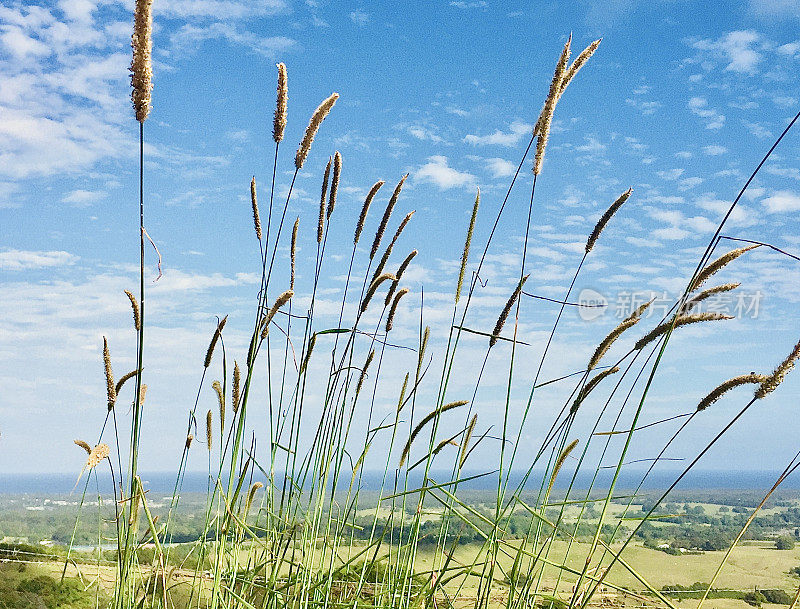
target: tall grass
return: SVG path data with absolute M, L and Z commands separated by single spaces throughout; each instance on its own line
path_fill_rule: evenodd
M 743 384 L 757 384 L 756 394 L 698 456 L 632 531 L 613 526 L 609 509 L 640 426 L 640 418 L 672 333 L 691 323 L 725 323 L 722 316 L 691 313 L 691 306 L 708 295 L 698 287 L 748 249 L 710 261 L 740 193 L 719 225 L 681 297 L 654 327 L 632 339 L 646 304 L 610 333 L 578 373 L 553 380 L 539 379 L 547 358 L 556 357 L 553 341 L 575 285 L 605 227 L 626 211 L 630 188 L 612 202 L 591 233 L 555 314 L 540 360 L 519 369 L 521 301 L 537 297 L 523 289 L 531 271 L 526 257 L 536 203 L 536 182 L 547 177 L 543 169 L 550 128 L 559 98 L 600 44 L 595 40 L 570 64 L 571 38 L 562 50 L 538 121 L 500 205 L 488 217 L 477 193 L 468 227 L 448 325 L 429 327 L 423 294 L 411 294 L 402 277 L 418 250 L 400 260 L 393 248 L 411 236 L 412 211 L 397 222 L 396 208 L 405 206 L 402 175 L 385 205 L 368 251 L 358 245 L 368 232 L 383 180 L 371 187 L 357 221 L 335 326 L 316 310 L 324 281 L 342 244 L 327 241 L 331 222 L 340 222 L 336 201 L 340 176 L 347 169 L 339 152 L 333 154 L 322 178 L 318 225 L 312 229 L 294 222 L 291 236 L 283 229 L 296 178 L 313 149 L 314 138 L 339 96 L 332 93 L 314 112 L 294 158 L 295 170 L 282 205 L 275 209 L 278 158 L 288 117 L 287 67 L 279 63 L 274 131 L 274 156 L 267 213 L 259 209 L 257 179 L 251 180 L 251 208 L 258 251 L 253 263 L 261 274 L 248 348 L 231 359 L 224 345 L 227 316 L 210 329 L 205 359 L 198 354 L 199 384 L 187 410 L 186 437 L 166 518 L 159 522 L 153 515 L 137 468 L 142 420 L 145 319 L 143 153 L 144 123 L 149 107 L 149 1 L 138 0 L 134 41 L 134 104 L 140 128 L 140 290 L 138 300 L 129 292 L 137 338 L 134 402 L 131 415 L 127 467 L 123 466 L 110 352 L 105 351 L 110 416 L 115 449 L 107 461 L 115 475 L 117 565 L 113 605 L 118 609 L 138 607 L 430 607 L 466 595 L 476 607 L 587 607 L 602 585 L 616 590 L 610 567 L 626 571 L 663 604 L 672 605 L 624 559 L 623 550 L 669 492 L 755 401 L 775 389 L 796 360 L 798 347 L 772 373 L 754 374 L 713 391 L 664 446 L 657 459 L 696 416 L 725 392 Z M 474 312 L 482 272 L 513 188 L 526 180 L 531 163 L 530 197 L 516 285 L 492 321 Z M 207 451 L 208 483 L 202 534 L 181 557 L 173 545 L 173 517 L 179 506 L 190 451 Z M 523 463 L 518 454 L 537 403 L 537 389 L 556 382 L 563 388 L 564 402 L 532 459 Z M 487 367 L 504 372 L 501 434 L 481 426 L 477 398 Z M 492 507 L 480 509 L 463 499 L 462 485 L 480 476 L 497 481 Z M 412 300 L 419 304 L 414 345 L 393 337 L 395 319 Z M 602 406 L 587 437 L 574 437 L 574 424 L 588 400 Z M 267 424 L 249 422 L 257 381 L 266 385 Z M 476 334 L 486 340 L 480 368 L 470 369 L 463 341 Z M 365 493 L 364 464 L 384 464 L 377 494 Z M 497 462 L 486 467 L 470 459 L 473 451 L 497 441 Z M 311 269 L 297 269 L 296 249 L 306 242 L 317 246 Z M 457 553 L 460 539 L 467 536 L 480 540 L 469 562 Z M 613 463 L 611 483 L 597 500 L 595 486 L 606 463 Z M 401 384 L 393 386 L 402 352 L 416 352 Z M 217 404 L 202 421 L 204 388 L 211 381 Z M 246 430 L 260 429 L 269 447 L 258 453 Z M 475 260 L 477 226 L 492 226 Z M 453 389 L 455 375 L 473 379 L 469 392 Z M 557 477 L 568 485 L 562 500 L 552 498 Z M 389 391 L 397 396 L 387 417 L 380 406 Z M 580 472 L 593 479 L 587 492 L 575 487 Z M 567 523 L 566 506 L 579 505 L 579 516 Z M 419 557 L 423 544 L 434 552 L 430 563 Z M 444 340 L 443 353 L 433 349 L 430 336 Z M 567 554 L 556 558 L 556 541 L 564 541 Z M 628 343 L 627 351 L 613 359 L 617 343 Z M 152 560 L 141 560 L 144 545 L 153 549 Z M 526 524 L 521 534 L 510 529 L 522 517 Z M 600 507 L 599 519 L 588 517 L 588 506 Z M 753 175 L 783 138 L 781 134 Z M 437 525 L 425 524 L 432 512 Z M 728 284 L 710 290 L 736 289 Z

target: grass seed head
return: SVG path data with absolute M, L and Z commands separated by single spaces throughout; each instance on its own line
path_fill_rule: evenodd
M 334 93 L 321 103 L 313 113 L 297 151 L 295 159 L 295 165 L 297 170 L 301 169 L 307 157 L 316 134 L 320 126 L 331 110 L 339 97 L 338 93 Z
M 736 249 L 729 252 L 721 256 L 703 268 L 698 274 L 692 284 L 690 292 L 696 290 L 707 280 L 728 264 L 743 254 L 760 246 L 758 244 Z
M 324 231 L 326 204 L 326 198 L 332 162 L 331 156 L 329 157 L 328 162 L 324 171 L 319 209 L 319 214 L 317 232 L 317 243 L 320 244 L 322 242 Z
M 388 306 L 401 279 L 405 271 L 410 263 L 417 254 L 417 250 L 412 250 L 406 258 L 402 262 L 395 274 L 396 279 L 392 284 L 387 292 L 387 295 L 385 299 L 384 305 Z
M 730 316 L 716 313 L 700 313 L 696 314 L 691 314 L 681 315 L 674 319 L 661 324 L 639 340 L 635 345 L 635 350 L 640 350 L 648 344 L 663 335 L 672 328 L 676 329 L 679 327 L 696 323 L 708 321 L 725 320 L 734 319 Z
M 357 396 L 362 389 L 363 383 L 366 378 L 369 367 L 373 360 L 375 355 L 375 351 L 371 350 L 361 371 L 355 392 Z
M 404 183 L 409 174 L 405 174 L 398 183 L 388 203 L 376 233 L 372 246 L 370 254 L 370 259 L 373 259 L 378 250 L 381 241 L 387 225 Z
M 82 440 L 77 439 L 73 441 L 76 445 L 82 448 L 86 451 L 87 455 L 91 454 L 92 450 L 91 446 L 86 442 Z
M 550 129 L 556 105 L 561 93 L 561 87 L 570 55 L 571 39 L 571 34 L 562 51 L 556 66 L 548 95 L 546 99 L 536 127 L 538 134 L 534 165 L 534 174 L 537 175 L 541 172 L 545 151 L 549 136 Z
M 375 279 L 372 282 L 362 302 L 360 310 L 362 314 L 365 312 L 369 303 L 380 285 L 387 280 L 396 280 L 396 276 L 390 273 L 383 273 Z
M 630 196 L 632 192 L 632 188 L 630 188 L 617 198 L 601 217 L 595 226 L 587 241 L 585 249 L 585 253 L 590 253 L 601 233 L 611 218 L 626 201 Z
M 762 381 L 755 393 L 756 399 L 761 399 L 776 389 L 783 381 L 785 377 L 793 368 L 800 355 L 800 342 L 798 342 L 784 361 L 774 370 L 772 374 Z
M 213 417 L 212 410 L 208 409 L 206 416 L 206 436 L 208 452 L 212 450 L 213 442 Z
M 326 214 L 326 218 L 330 219 L 335 207 L 341 173 L 342 163 L 342 158 L 340 152 L 336 151 L 334 156 L 333 167 L 333 176 L 331 182 L 331 187 Z
M 287 111 L 288 89 L 286 66 L 282 62 L 277 64 L 278 71 L 276 108 L 274 113 L 273 130 L 273 138 L 276 143 L 282 142 L 287 121 Z
M 594 53 L 601 43 L 602 39 L 598 39 L 589 44 L 578 56 L 573 62 L 567 70 L 562 81 L 559 97 L 562 95 L 568 85 L 577 73 Z
M 461 292 L 466 268 L 468 260 L 470 247 L 475 225 L 477 213 L 480 201 L 480 189 L 478 189 L 472 211 L 461 260 L 461 264 L 457 283 L 457 287 L 455 297 L 455 304 L 459 302 Z
M 626 319 L 622 322 L 607 335 L 596 349 L 588 364 L 587 369 L 591 370 L 595 368 L 601 359 L 621 334 L 639 322 L 639 316 Z
M 138 331 L 141 329 L 141 319 L 139 306 L 137 301 L 134 295 L 129 291 L 125 289 L 125 293 L 129 299 L 131 304 L 134 324 L 135 329 Z
M 518 283 L 514 291 L 506 303 L 498 318 L 489 341 L 489 348 L 493 347 L 497 341 L 512 307 L 518 298 L 525 283 L 530 275 L 525 275 Z
M 726 393 L 736 387 L 746 384 L 761 384 L 768 379 L 765 375 L 752 373 L 734 377 L 722 383 L 700 401 L 696 409 L 697 412 L 703 411 L 711 405 L 716 402 Z
M 299 217 L 297 217 L 294 224 L 291 238 L 290 257 L 290 289 L 294 290 L 296 270 L 296 252 L 299 223 Z
M 218 401 L 219 410 L 220 414 L 220 425 L 221 429 L 224 429 L 225 421 L 225 399 L 222 387 L 220 381 L 216 380 L 212 383 L 212 387 L 216 394 Z
M 208 368 L 211 363 L 215 347 L 221 335 L 225 325 L 227 321 L 228 316 L 226 315 L 218 324 L 213 335 L 208 348 L 206 354 L 204 361 L 204 368 Z
M 90 452 L 85 465 L 85 468 L 90 470 L 95 468 L 101 462 L 109 456 L 110 452 L 109 446 L 104 443 L 100 443 L 93 448 Z
M 234 360 L 233 384 L 232 395 L 232 410 L 235 414 L 237 412 L 239 405 L 240 398 L 240 394 L 241 372 L 238 363 Z
M 384 185 L 385 181 L 377 181 L 371 188 L 364 201 L 355 230 L 354 240 L 354 244 L 357 245 L 364 227 L 364 224 L 372 201 L 380 188 Z
M 405 295 L 409 293 L 409 288 L 402 288 L 395 296 L 390 309 L 385 328 L 387 333 L 391 331 L 396 311 L 400 301 Z
M 132 59 L 130 67 L 132 88 L 131 97 L 137 121 L 143 123 L 147 118 L 151 108 L 152 76 L 152 0 L 136 0 L 134 15 L 134 28 L 131 40 L 132 54 Z
M 574 401 L 569 414 L 574 414 L 579 408 L 581 404 L 596 386 L 606 377 L 619 371 L 619 367 L 615 366 L 604 370 L 596 375 L 584 385 L 579 392 Z
M 106 337 L 104 335 L 103 340 L 103 357 L 104 367 L 107 389 L 107 402 L 109 411 L 114 408 L 117 396 L 112 367 L 111 362 L 110 354 Z
M 255 230 L 258 240 L 261 241 L 262 237 L 262 231 L 257 200 L 257 194 L 255 177 L 253 176 L 250 183 L 251 203 Z

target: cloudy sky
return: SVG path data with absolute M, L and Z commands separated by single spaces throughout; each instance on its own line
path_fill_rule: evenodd
M 535 199 L 527 262 L 528 292 L 562 299 L 581 256 L 586 237 L 606 207 L 629 186 L 635 190 L 584 265 L 571 298 L 603 298 L 609 305 L 591 320 L 567 309 L 540 381 L 581 370 L 596 345 L 631 305 L 655 295 L 661 305 L 677 298 L 726 209 L 764 153 L 800 108 L 798 0 L 540 2 L 458 1 L 349 3 L 305 0 L 155 0 L 153 112 L 145 125 L 145 225 L 162 255 L 163 276 L 156 282 L 156 259 L 148 249 L 148 331 L 145 381 L 149 386 L 143 434 L 143 470 L 175 470 L 215 317 L 228 314 L 227 356 L 243 360 L 258 287 L 259 255 L 250 213 L 249 180 L 255 174 L 264 211 L 274 154 L 271 132 L 277 60 L 287 63 L 289 78 L 289 122 L 278 160 L 277 194 L 287 193 L 295 147 L 315 106 L 335 90 L 341 97 L 317 138 L 290 200 L 287 218 L 300 217 L 298 302 L 307 304 L 315 251 L 316 208 L 322 169 L 336 149 L 344 159 L 339 203 L 332 219 L 319 313 L 321 328 L 338 309 L 355 218 L 373 181 L 387 180 L 376 205 L 384 205 L 394 183 L 409 172 L 392 226 L 410 209 L 417 212 L 397 247 L 394 266 L 414 247 L 421 251 L 405 278 L 413 295 L 399 312 L 393 341 L 414 347 L 423 289 L 425 322 L 433 326 L 434 377 L 439 374 L 464 234 L 477 187 L 483 197 L 474 244 L 482 247 L 540 110 L 557 56 L 571 31 L 576 48 L 602 36 L 603 44 L 560 101 Z M 132 2 L 125 0 L 64 0 L 57 2 L 0 0 L 0 472 L 79 471 L 84 457 L 71 440 L 95 441 L 105 413 L 102 336 L 108 337 L 117 374 L 133 368 L 135 343 L 125 289 L 136 289 L 138 268 L 138 127 L 130 110 L 128 73 Z M 684 329 L 674 336 L 641 418 L 646 423 L 691 410 L 711 388 L 736 373 L 771 371 L 799 339 L 800 266 L 789 257 L 760 247 L 719 276 L 742 284 L 736 294 L 713 305 L 737 317 L 721 325 Z M 800 132 L 792 131 L 754 181 L 722 233 L 730 237 L 768 242 L 789 253 L 800 254 Z M 791 378 L 702 462 L 708 468 L 776 469 L 797 450 L 796 412 L 800 378 Z M 469 326 L 488 332 L 517 280 L 532 177 L 526 162 L 482 271 Z M 520 337 L 512 419 L 517 422 L 558 306 L 526 296 L 521 306 Z M 474 404 L 482 429 L 500 425 L 509 350 L 503 342 L 493 351 Z M 668 457 L 689 459 L 746 401 L 750 391 L 743 388 L 697 419 Z M 526 460 L 574 386 L 556 384 L 537 394 L 533 413 L 522 433 L 521 462 Z M 388 413 L 413 354 L 399 348 L 386 355 L 374 406 L 379 419 Z M 471 397 L 487 341 L 479 337 L 464 339 L 451 398 Z M 631 458 L 649 458 L 673 427 L 659 426 L 643 434 Z M 598 397 L 574 428 L 580 438 L 604 401 Z M 254 431 L 265 434 L 265 399 L 250 415 Z M 203 411 L 216 401 L 209 383 L 200 396 Z M 281 243 L 277 265 L 285 270 L 288 243 Z M 189 469 L 203 469 L 206 459 L 198 452 Z M 664 306 L 633 332 L 653 326 Z M 380 212 L 372 211 L 366 231 L 374 231 Z M 719 253 L 737 245 L 722 241 Z M 365 251 L 355 266 L 363 273 Z

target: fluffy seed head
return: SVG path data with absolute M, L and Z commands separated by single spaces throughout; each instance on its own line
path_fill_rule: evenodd
M 544 496 L 548 497 L 551 491 L 557 476 L 561 468 L 569 455 L 578 444 L 579 440 L 575 439 L 561 452 L 554 465 L 552 473 L 549 482 L 547 492 Z
M 189 435 L 188 433 L 185 443 L 185 447 L 187 451 L 190 447 L 194 439 L 194 435 L 190 433 Z
M 301 364 L 299 372 L 301 374 L 306 370 L 316 342 L 317 338 L 317 334 L 315 332 L 312 336 L 309 342 L 308 348 L 302 363 Z
M 581 404 L 593 389 L 606 377 L 619 371 L 619 367 L 615 366 L 599 373 L 589 380 L 579 392 L 572 405 L 570 412 L 572 415 L 577 411 Z
M 263 327 L 260 338 L 265 339 L 268 333 L 270 323 L 279 310 L 292 298 L 294 294 L 293 290 L 287 290 L 279 295 L 267 315 L 262 322 L 263 323 Z
M 290 289 L 294 291 L 296 261 L 296 252 L 299 223 L 299 217 L 297 217 L 293 227 L 290 251 Z
M 276 109 L 274 113 L 273 132 L 273 139 L 277 144 L 283 139 L 285 129 L 287 122 L 287 111 L 288 89 L 286 66 L 282 63 L 278 63 L 277 98 Z
M 250 183 L 251 201 L 255 232 L 259 241 L 262 239 L 262 231 L 258 206 L 257 201 L 256 181 L 254 176 L 253 176 Z
M 561 87 L 570 55 L 571 35 L 564 47 L 557 63 L 556 67 L 548 95 L 538 121 L 538 134 L 534 165 L 534 174 L 538 175 L 541 171 L 545 151 L 556 104 L 560 95 Z
M 131 40 L 132 54 L 132 59 L 130 67 L 132 88 L 131 97 L 137 121 L 143 123 L 148 116 L 151 108 L 152 76 L 152 0 L 136 0 L 134 16 L 134 28 Z
M 444 405 L 432 411 L 422 419 L 412 431 L 407 441 L 401 454 L 401 458 L 397 469 L 402 468 L 402 467 L 406 460 L 410 451 L 411 446 L 414 440 L 419 433 L 425 426 L 425 425 L 445 412 L 464 405 L 469 402 L 466 400 L 459 400 Z
M 208 368 L 210 365 L 215 347 L 221 335 L 223 329 L 227 321 L 227 314 L 218 324 L 213 335 L 208 348 L 204 361 L 204 368 Z
M 403 219 L 397 229 L 391 241 L 385 251 L 375 270 L 372 278 L 373 280 L 382 273 L 383 270 L 391 255 L 394 246 L 408 223 L 415 213 L 415 211 L 411 211 Z
M 234 361 L 233 385 L 232 394 L 232 409 L 235 414 L 238 410 L 240 398 L 240 390 L 241 374 L 238 362 Z
M 129 291 L 125 289 L 125 293 L 128 297 L 131 303 L 134 325 L 135 329 L 138 331 L 141 327 L 141 322 L 140 311 L 138 303 L 134 295 Z
M 768 379 L 765 375 L 751 373 L 734 377 L 722 383 L 700 401 L 695 411 L 699 412 L 704 410 L 717 401 L 726 393 L 736 387 L 746 384 L 761 384 Z
M 404 296 L 409 293 L 409 288 L 402 288 L 395 296 L 390 309 L 386 324 L 386 331 L 387 333 L 392 330 L 394 317 L 399 303 Z
M 461 264 L 457 283 L 457 287 L 455 297 L 455 303 L 457 304 L 460 298 L 466 268 L 468 260 L 470 247 L 475 225 L 477 213 L 480 201 L 480 189 L 478 189 L 472 212 L 462 255 Z
M 369 367 L 373 360 L 375 355 L 375 351 L 371 350 L 361 371 L 357 385 L 355 394 L 358 395 L 362 389 L 363 383 L 366 377 Z
M 681 309 L 681 313 L 687 313 L 693 309 L 696 305 L 714 295 L 720 293 L 731 291 L 737 288 L 742 284 L 739 283 L 728 283 L 708 288 L 699 293 L 685 303 Z
M 625 321 L 638 318 L 646 311 L 655 300 L 654 296 L 650 301 L 646 302 L 638 307 L 627 317 Z
M 335 207 L 341 173 L 342 159 L 340 152 L 336 150 L 334 157 L 333 170 L 333 174 L 326 215 L 327 219 L 330 219 Z
M 117 396 L 111 364 L 110 354 L 106 337 L 104 335 L 103 340 L 103 357 L 104 367 L 107 389 L 107 396 L 108 410 L 110 411 L 114 406 Z
M 516 301 L 529 275 L 525 275 L 518 283 L 514 291 L 506 303 L 498 318 L 491 336 L 489 340 L 489 348 L 493 347 L 496 343 L 509 314 L 513 305 Z
M 118 380 L 115 386 L 115 392 L 117 395 L 120 393 L 121 389 L 125 383 L 127 381 L 136 376 L 139 370 L 134 370 L 127 373 L 122 377 Z
M 588 364 L 587 369 L 591 370 L 596 367 L 601 359 L 621 334 L 639 322 L 639 316 L 627 319 L 622 322 L 607 335 L 596 349 Z
M 385 280 L 396 280 L 396 276 L 390 273 L 383 273 L 372 282 L 368 290 L 362 303 L 360 310 L 363 314 L 366 310 L 370 301 L 378 288 Z
M 700 287 L 705 281 L 731 262 L 743 254 L 760 246 L 757 244 L 746 247 L 735 249 L 721 256 L 701 270 L 693 282 L 690 290 L 693 291 Z
M 109 456 L 110 450 L 108 444 L 102 443 L 95 446 L 90 452 L 85 465 L 85 468 L 90 470 L 96 467 L 101 462 Z
M 91 454 L 92 450 L 91 446 L 86 442 L 82 440 L 77 439 L 73 441 L 76 445 L 82 448 L 86 451 L 87 455 Z
M 787 357 L 761 384 L 754 394 L 757 399 L 761 399 L 776 389 L 781 384 L 785 377 L 793 368 L 800 355 L 800 341 L 794 347 L 792 351 Z
M 334 93 L 321 103 L 313 113 L 297 151 L 295 159 L 295 165 L 298 170 L 302 167 L 310 151 L 311 146 L 315 136 L 320 126 L 331 110 L 339 97 L 338 93 Z
M 380 188 L 384 185 L 385 181 L 377 181 L 371 188 L 366 198 L 362 207 L 355 231 L 354 244 L 358 244 L 362 232 L 369 208 L 373 199 Z
M 210 452 L 213 444 L 213 417 L 212 410 L 208 409 L 206 417 L 206 433 L 207 447 Z
M 319 209 L 319 214 L 317 232 L 317 244 L 321 243 L 323 238 L 326 206 L 326 197 L 330 173 L 331 169 L 332 159 L 329 157 L 324 173 L 321 194 Z
M 630 188 L 616 199 L 601 217 L 595 226 L 587 241 L 585 251 L 587 254 L 591 251 L 604 228 L 611 218 L 622 205 L 628 199 L 632 192 L 632 188 Z
M 594 53 L 597 49 L 602 40 L 601 38 L 591 43 L 580 53 L 567 70 L 562 81 L 559 97 L 561 96 L 568 85 L 577 73 Z
M 709 321 L 733 319 L 734 317 L 716 313 L 701 313 L 695 314 L 681 315 L 674 319 L 674 329 L 675 328 L 700 322 Z M 672 320 L 658 326 L 646 335 L 637 341 L 634 348 L 639 351 L 648 344 L 668 331 L 673 325 Z
M 405 174 L 398 183 L 388 203 L 375 236 L 371 250 L 370 259 L 373 259 L 378 250 L 380 243 L 393 210 L 403 186 L 403 185 L 409 174 Z
M 255 495 L 258 489 L 262 488 L 263 484 L 260 482 L 254 482 L 249 488 L 245 503 L 244 514 L 247 515 L 251 509 Z
M 410 263 L 417 254 L 417 250 L 413 250 L 409 254 L 403 261 L 395 274 L 396 280 L 392 284 L 387 292 L 384 304 L 388 306 L 391 300 L 395 290 L 405 271 Z
M 223 391 L 221 384 L 217 379 L 212 383 L 212 387 L 215 392 L 217 396 L 220 415 L 220 423 L 221 429 L 224 429 L 225 421 L 225 399 Z
M 459 459 L 459 470 L 462 468 L 467 457 L 469 444 L 475 428 L 477 421 L 478 414 L 474 414 L 472 418 L 466 431 L 464 439 L 462 443 Z

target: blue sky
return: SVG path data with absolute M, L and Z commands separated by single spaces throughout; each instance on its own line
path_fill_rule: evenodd
M 316 104 L 336 90 L 341 97 L 312 147 L 289 206 L 289 218 L 301 217 L 301 262 L 313 260 L 316 206 L 320 177 L 328 156 L 339 149 L 344 160 L 340 199 L 331 229 L 331 242 L 345 244 L 329 261 L 328 296 L 319 310 L 335 313 L 341 267 L 363 197 L 375 180 L 386 179 L 380 206 L 400 176 L 410 173 L 397 212 L 418 211 L 396 251 L 421 250 L 407 277 L 415 295 L 425 288 L 427 322 L 440 328 L 432 345 L 442 351 L 461 249 L 476 187 L 482 190 L 481 220 L 474 243 L 481 246 L 541 107 L 559 50 L 570 32 L 578 49 L 600 36 L 603 44 L 560 101 L 535 201 L 528 290 L 554 299 L 562 296 L 597 217 L 629 185 L 635 193 L 603 235 L 576 287 L 601 293 L 610 305 L 605 315 L 586 321 L 569 310 L 542 378 L 578 370 L 617 319 L 615 308 L 632 291 L 677 297 L 728 204 L 774 139 L 800 107 L 800 5 L 797 0 L 718 2 L 620 0 L 572 3 L 480 2 L 369 3 L 223 0 L 155 0 L 153 112 L 146 123 L 146 227 L 162 253 L 164 276 L 149 288 L 148 410 L 144 431 L 145 470 L 175 469 L 182 446 L 185 416 L 200 377 L 202 358 L 216 315 L 230 314 L 227 350 L 243 353 L 257 288 L 258 248 L 252 233 L 248 184 L 255 174 L 263 206 L 273 158 L 271 135 L 276 60 L 286 62 L 289 76 L 289 123 L 279 159 L 278 193 L 286 193 L 295 147 Z M 130 110 L 127 72 L 132 3 L 124 0 L 67 0 L 49 3 L 1 1 L 0 6 L 0 383 L 0 471 L 79 471 L 83 457 L 73 438 L 93 439 L 105 413 L 101 357 L 102 335 L 108 336 L 118 374 L 133 367 L 134 342 L 124 290 L 135 288 L 138 263 L 136 170 L 138 128 Z M 759 301 L 758 315 L 746 308 L 723 328 L 692 328 L 675 335 L 644 417 L 647 422 L 689 410 L 716 384 L 740 372 L 771 370 L 800 338 L 798 263 L 761 248 L 725 271 L 725 281 L 742 281 L 742 298 Z M 800 253 L 800 133 L 792 132 L 746 194 L 724 233 Z M 796 408 L 800 379 L 791 378 L 702 462 L 710 468 L 776 469 L 797 450 Z M 528 163 L 492 247 L 470 324 L 488 331 L 516 281 L 531 175 Z M 523 305 L 520 336 L 533 345 L 521 355 L 522 368 L 534 369 L 556 309 L 528 299 Z M 746 400 L 743 389 L 698 419 L 670 456 L 687 458 Z M 487 374 L 476 402 L 483 426 L 496 425 L 504 375 L 501 354 L 495 354 L 498 371 Z M 565 396 L 545 391 L 523 438 L 532 446 Z M 485 340 L 468 341 L 464 348 L 464 374 L 454 389 L 471 394 L 470 373 L 483 357 Z M 402 378 L 403 354 L 383 375 L 378 408 L 386 409 Z M 413 345 L 419 300 L 400 312 L 395 339 Z M 645 435 L 636 457 L 655 456 Z M 202 409 L 215 403 L 209 385 Z

